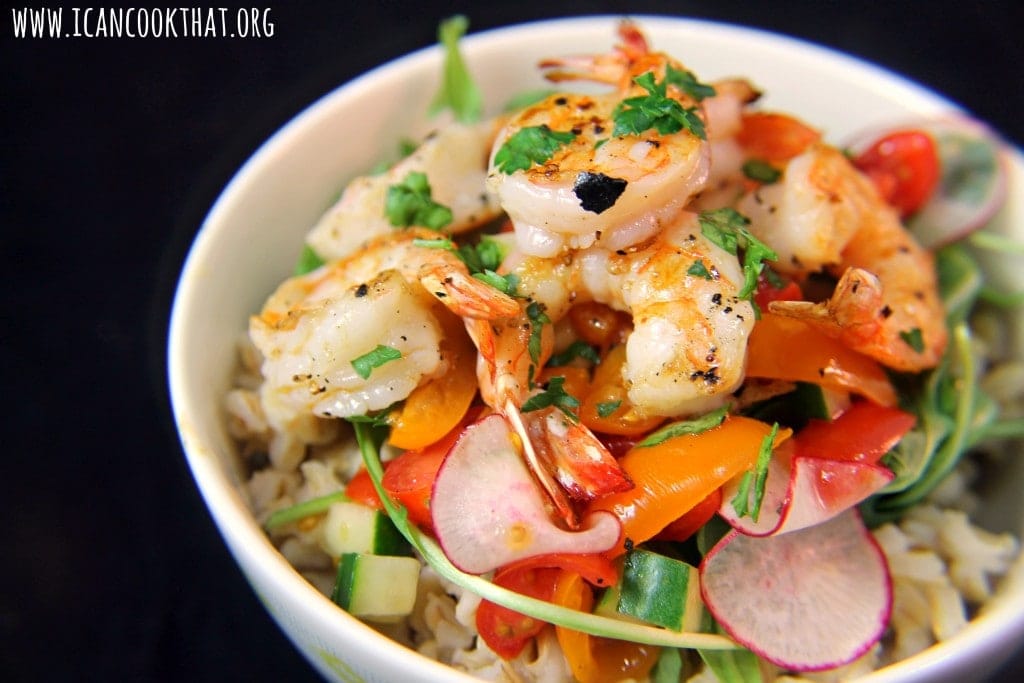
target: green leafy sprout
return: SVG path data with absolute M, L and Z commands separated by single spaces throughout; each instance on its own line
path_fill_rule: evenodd
M 457 15 L 441 22 L 438 29 L 438 40 L 444 51 L 441 85 L 428 111 L 429 116 L 434 116 L 446 109 L 451 110 L 457 121 L 464 123 L 475 123 L 481 119 L 483 110 L 483 97 L 471 75 L 461 53 L 459 43 L 469 27 L 468 19 L 463 15 Z
M 442 578 L 493 603 L 537 619 L 592 635 L 663 647 L 709 650 L 733 650 L 740 646 L 724 635 L 706 633 L 680 632 L 575 610 L 535 598 L 529 597 L 501 587 L 481 577 L 463 572 L 452 564 L 436 541 L 423 533 L 408 520 L 408 511 L 391 499 L 382 484 L 383 468 L 370 426 L 362 423 L 354 423 L 353 428 L 364 463 L 385 510 L 397 528 L 424 560 Z

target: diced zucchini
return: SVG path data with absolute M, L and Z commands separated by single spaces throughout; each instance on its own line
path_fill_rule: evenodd
M 408 543 L 400 533 L 386 514 L 355 502 L 344 501 L 332 503 L 329 508 L 321 527 L 322 540 L 325 551 L 333 557 L 337 558 L 346 553 L 364 553 L 380 555 L 407 555 L 411 553 Z
M 699 631 L 702 623 L 703 607 L 700 592 L 699 572 L 696 568 L 682 561 L 642 549 L 636 549 L 627 554 L 620 583 L 617 610 L 623 614 L 676 631 Z
M 385 622 L 397 620 L 411 613 L 415 604 L 420 567 L 419 561 L 411 557 L 388 556 L 357 553 L 344 553 L 340 558 L 335 586 L 331 597 L 333 601 L 354 616 L 371 621 Z
M 793 391 L 754 404 L 744 413 L 766 422 L 779 422 L 783 424 L 799 426 L 811 418 L 831 420 L 848 407 L 850 402 L 849 392 L 830 390 L 813 383 L 797 382 Z
M 799 382 L 796 389 L 793 393 L 793 400 L 799 414 L 812 418 L 830 420 L 849 407 L 850 397 L 848 392 L 831 390 L 816 384 Z

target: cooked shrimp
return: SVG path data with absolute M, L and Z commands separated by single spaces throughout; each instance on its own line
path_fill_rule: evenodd
M 569 67 L 569 71 L 554 71 L 547 76 L 556 81 L 578 78 L 614 83 L 616 91 L 600 94 L 555 94 L 515 114 L 498 134 L 492 152 L 488 185 L 514 224 L 519 248 L 528 255 L 552 257 L 568 249 L 585 248 L 595 244 L 610 250 L 626 248 L 649 238 L 683 209 L 689 198 L 702 187 L 709 170 L 708 142 L 685 127 L 677 132 L 661 133 L 654 127 L 637 133 L 615 133 L 614 112 L 626 98 L 646 95 L 648 91 L 631 80 L 649 71 L 659 83 L 665 83 L 668 66 L 683 72 L 684 68 L 665 54 L 649 52 L 638 31 L 628 22 L 621 31 L 624 42 L 610 55 L 549 60 L 542 67 Z M 554 131 L 572 139 L 561 143 L 545 161 L 510 170 L 502 164 L 499 155 L 516 134 L 539 130 Z M 667 96 L 699 117 L 699 103 L 674 84 L 667 85 Z
M 693 213 L 677 215 L 649 244 L 617 253 L 593 247 L 558 259 L 523 257 L 508 264 L 519 280 L 519 290 L 543 306 L 552 321 L 561 318 L 574 303 L 593 300 L 632 314 L 634 328 L 627 340 L 623 377 L 629 399 L 639 414 L 669 417 L 702 413 L 723 405 L 743 380 L 746 342 L 755 320 L 751 303 L 736 296 L 743 285 L 743 273 L 736 258 L 704 237 Z
M 901 223 L 897 213 L 881 199 L 871 182 L 859 173 L 838 150 L 820 143 L 788 162 L 782 182 L 761 187 L 743 199 L 737 208 L 751 219 L 750 230 L 778 253 L 777 269 L 799 276 L 825 269 L 840 278 L 833 294 L 827 302 L 773 302 L 769 307 L 773 312 L 804 319 L 891 368 L 903 371 L 920 371 L 938 364 L 948 339 L 932 254 L 919 245 Z
M 425 172 L 431 188 L 432 200 L 452 210 L 452 222 L 445 227 L 446 231 L 455 234 L 470 230 L 497 217 L 501 210 L 485 189 L 488 155 L 496 127 L 492 120 L 473 126 L 451 124 L 430 134 L 414 152 L 382 174 L 358 177 L 347 186 L 338 202 L 327 211 L 307 236 L 307 242 L 322 259 L 331 260 L 356 252 L 367 240 L 395 231 L 384 212 L 388 188 L 403 181 L 410 172 Z
M 261 313 L 250 320 L 250 336 L 264 356 L 262 396 L 271 424 L 280 429 L 310 413 L 322 417 L 345 417 L 382 409 L 407 397 L 415 387 L 448 370 L 440 345 L 443 334 L 436 307 L 444 305 L 461 317 L 506 317 L 519 311 L 518 303 L 492 287 L 471 277 L 462 263 L 450 251 L 416 246 L 416 237 L 437 237 L 435 232 L 409 230 L 377 240 L 358 253 L 303 276 L 286 280 L 266 303 Z M 399 357 L 372 366 L 368 376 L 361 375 L 353 361 L 381 347 L 398 352 Z

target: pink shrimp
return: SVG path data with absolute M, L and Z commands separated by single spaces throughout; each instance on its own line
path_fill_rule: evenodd
M 918 244 L 901 223 L 897 213 L 883 201 L 870 181 L 858 172 L 840 151 L 823 144 L 817 144 L 788 163 L 782 182 L 761 187 L 740 201 L 739 210 L 751 219 L 750 230 L 779 253 L 778 268 L 798 277 L 824 269 L 840 278 L 829 300 L 818 303 L 791 301 L 770 303 L 770 311 L 806 321 L 893 369 L 914 373 L 937 365 L 947 344 L 947 332 L 932 254 Z

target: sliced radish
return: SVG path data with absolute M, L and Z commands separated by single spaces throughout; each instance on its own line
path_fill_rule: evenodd
M 724 485 L 722 503 L 719 513 L 736 529 L 746 535 L 765 536 L 792 532 L 822 523 L 853 507 L 888 484 L 894 477 L 893 473 L 883 466 L 862 462 L 836 460 L 807 456 L 785 457 L 788 449 L 777 449 L 776 456 L 770 463 L 760 513 L 756 521 L 749 515 L 739 516 L 732 503 L 738 489 L 739 477 Z
M 980 122 L 966 117 L 952 117 L 944 119 L 913 121 L 891 129 L 916 129 L 929 133 L 936 142 L 941 169 L 939 185 L 925 205 L 908 219 L 908 226 L 924 247 L 935 248 L 962 238 L 989 222 L 1003 204 L 1007 189 L 1007 175 L 1005 145 L 992 130 Z M 859 134 L 849 141 L 847 146 L 854 155 L 865 149 L 887 132 L 876 130 Z
M 758 539 L 732 530 L 705 557 L 700 568 L 702 592 L 706 605 L 718 622 L 735 640 L 777 666 L 794 671 L 814 671 L 837 667 L 856 659 L 880 639 L 890 618 L 893 591 L 885 557 L 855 510 L 849 510 L 830 521 L 795 532 Z
M 501 415 L 491 414 L 468 427 L 445 458 L 437 474 L 431 497 L 433 527 L 442 548 L 452 563 L 465 572 L 483 573 L 525 558 L 548 553 L 598 553 L 612 548 L 619 540 L 620 524 L 613 514 L 605 512 L 594 513 L 585 518 L 579 531 L 565 531 L 553 522 L 545 503 L 546 499 L 524 462 L 509 424 Z

